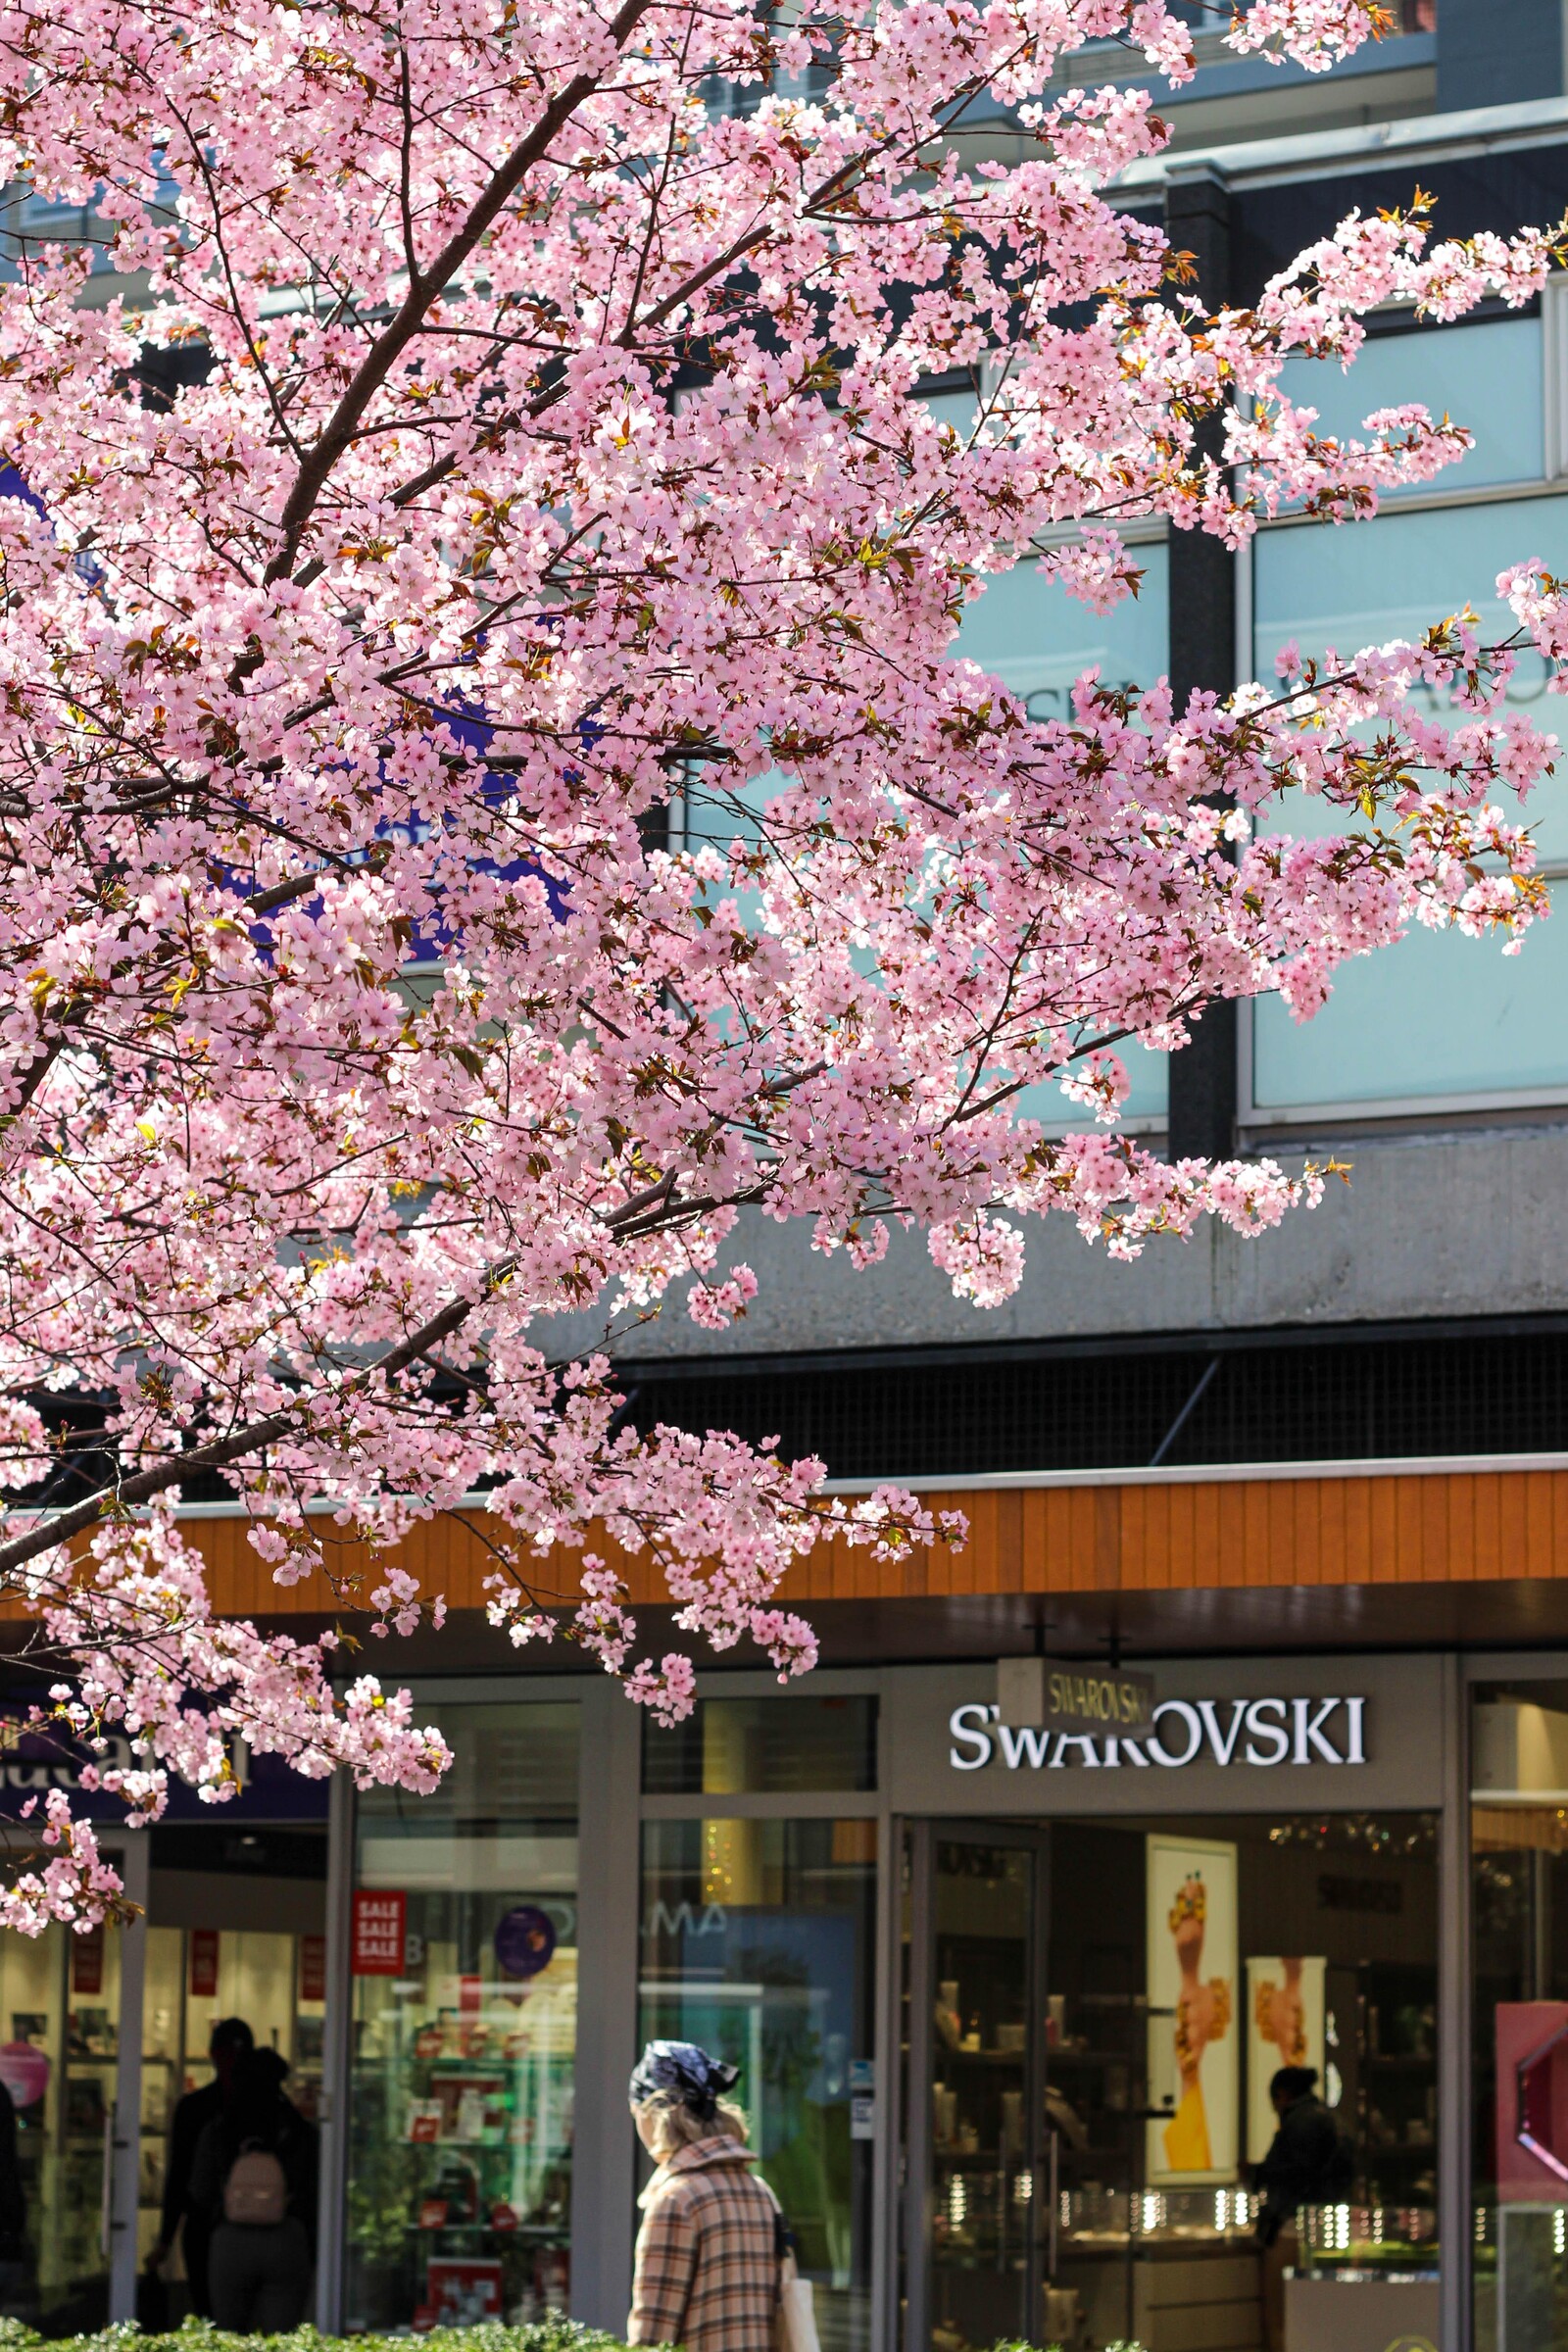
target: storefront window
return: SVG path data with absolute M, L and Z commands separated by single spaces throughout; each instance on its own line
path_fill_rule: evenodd
M 517 2325 L 568 2304 L 573 2069 L 575 2055 L 578 1708 L 571 1704 L 465 1706 L 436 1711 L 457 1761 L 439 1792 L 426 1798 L 375 1790 L 359 1801 L 353 1936 L 353 2071 L 348 2187 L 346 2314 L 350 2330 L 499 2320 Z
M 795 2230 L 803 2271 L 813 2280 L 822 2352 L 863 2352 L 869 2343 L 870 2226 L 876 1822 L 869 1820 L 707 1820 L 654 1822 L 644 1826 L 641 2034 L 696 2041 L 742 2069 L 735 2096 L 747 2114 L 760 2169 Z
M 136 2036 L 122 2033 L 122 1992 L 126 1936 L 108 1922 L 81 1935 L 56 1924 L 34 1939 L 12 1934 L 0 1938 L 0 2077 L 15 2112 L 18 2181 L 24 2211 L 23 2244 L 0 2249 L 0 2313 L 57 2338 L 102 2328 L 111 2315 L 111 2171 L 120 2176 L 115 2194 L 125 2194 L 125 2167 L 117 2162 L 119 2103 L 133 2081 Z M 122 1846 L 105 1824 L 102 1849 L 133 1894 L 144 1889 L 142 1841 L 132 1838 Z M 23 1823 L 7 1821 L 6 1875 L 41 1867 L 49 1858 Z M 5 1775 L 11 1789 L 47 1785 L 55 1767 L 13 1749 Z
M 1475 2339 L 1486 2352 L 1562 2352 L 1568 2345 L 1568 1681 L 1478 1686 L 1472 1712 L 1472 1882 L 1475 1957 L 1473 2104 Z
M 1073 688 L 1092 668 L 1109 689 L 1151 689 L 1169 669 L 1167 549 L 1162 542 L 1135 544 L 1131 554 L 1142 579 L 1138 595 L 1126 597 L 1109 613 L 1096 613 L 1029 560 L 985 580 L 983 593 L 966 607 L 955 652 L 983 665 L 1023 701 L 1030 717 L 1038 723 L 1071 720 Z M 1168 1055 L 1120 1037 L 1113 1048 L 1125 1064 L 1129 1083 L 1123 1117 L 1144 1123 L 1164 1121 L 1168 1096 Z M 1085 1123 L 1086 1115 L 1065 1100 L 1054 1085 L 1033 1085 L 1018 1096 L 1013 1108 L 1058 1132 Z
M 645 1734 L 644 1786 L 648 1793 L 672 1794 L 788 1793 L 828 1790 L 866 1791 L 876 1787 L 877 1700 L 871 1695 L 829 1695 L 818 1697 L 706 1699 L 679 1725 L 663 1731 L 650 1721 Z
M 163 1825 L 153 1831 L 142 2012 L 137 2239 L 138 2268 L 161 2237 L 171 2122 L 177 2099 L 212 2082 L 211 2034 L 218 2021 L 236 2017 L 249 2026 L 258 2045 L 277 2051 L 289 2068 L 285 2088 L 290 2101 L 314 2124 L 320 2116 L 326 1979 L 324 1900 L 328 1857 L 326 1828 L 235 1824 Z M 183 2318 L 189 2308 L 182 2247 L 177 2240 L 161 2267 L 171 2322 Z
M 1438 2323 L 1437 2167 L 1437 1836 L 1434 1816 L 1317 1816 L 937 1825 L 911 1865 L 910 1936 L 929 1936 L 929 1950 L 905 1981 L 929 1988 L 930 2019 L 907 2017 L 909 2175 L 925 2188 L 906 2249 L 906 2280 L 919 2352 L 980 2352 L 1004 2337 L 1102 2352 L 1114 2345 L 1268 2348 L 1268 2352 L 1343 2352 L 1348 2345 L 1435 2342 Z M 1265 2170 L 1282 2125 L 1269 2088 L 1284 2068 L 1311 2070 L 1281 2180 Z

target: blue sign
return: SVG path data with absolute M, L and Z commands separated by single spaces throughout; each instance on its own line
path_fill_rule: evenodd
M 549 1964 L 556 1948 L 557 1931 L 548 1914 L 536 1905 L 522 1904 L 508 1911 L 498 1923 L 494 1936 L 494 1949 L 499 1966 L 505 1975 L 514 1979 L 528 1979 L 541 1973 Z
M 72 1738 L 66 1727 L 50 1722 L 30 1723 L 26 1699 L 0 1692 L 0 1822 L 19 1818 L 29 1800 L 40 1800 L 50 1788 L 64 1788 L 74 1799 L 73 1811 L 100 1823 L 122 1824 L 126 1809 L 122 1800 L 103 1790 L 88 1792 L 80 1788 L 80 1773 L 87 1763 L 128 1770 L 137 1761 L 122 1730 L 110 1731 L 102 1757 Z M 237 1787 L 233 1795 L 220 1804 L 203 1803 L 196 1789 L 171 1771 L 166 1821 L 224 1826 L 326 1821 L 329 1802 L 329 1782 L 301 1775 L 281 1756 L 252 1753 L 231 1742 Z

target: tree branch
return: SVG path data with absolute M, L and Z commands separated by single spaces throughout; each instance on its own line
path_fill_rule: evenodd
M 283 545 L 268 565 L 263 584 L 270 586 L 291 572 L 302 534 L 336 463 L 352 442 L 369 403 L 419 329 L 431 303 L 461 269 L 533 166 L 545 155 L 559 131 L 599 85 L 598 73 L 578 73 L 546 108 L 531 131 L 510 152 L 463 225 L 423 270 L 412 275 L 403 304 L 345 390 L 333 416 L 303 462 L 279 521 Z M 625 0 L 608 30 L 618 53 L 653 0 Z
M 224 1466 L 283 1439 L 298 1427 L 298 1409 L 277 1412 L 103 1488 L 76 1504 L 35 1522 L 33 1526 L 0 1545 L 0 1580 L 34 1558 L 97 1525 L 106 1514 L 107 1504 L 129 1508 L 151 1500 L 195 1474 Z M 348 1386 L 362 1394 L 374 1379 L 389 1380 L 463 1326 L 478 1301 L 470 1297 L 452 1300 Z M 506 1278 L 513 1262 L 505 1259 L 487 1273 L 481 1297 Z

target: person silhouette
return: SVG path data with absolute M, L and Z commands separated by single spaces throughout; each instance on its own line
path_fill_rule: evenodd
M 192 2312 L 203 2319 L 212 2317 L 208 2273 L 212 2216 L 192 2206 L 190 2195 L 191 2169 L 204 2129 L 221 2113 L 237 2062 L 254 2050 L 254 2034 L 248 2023 L 237 2016 L 217 2021 L 212 2030 L 208 2048 L 214 2071 L 212 2082 L 184 2094 L 175 2104 L 170 2126 L 160 2233 L 148 2256 L 147 2269 L 157 2272 L 170 2255 L 183 2228 L 181 2242 Z

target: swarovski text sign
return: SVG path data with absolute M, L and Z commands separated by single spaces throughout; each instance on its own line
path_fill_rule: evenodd
M 1148 1724 L 1139 1730 L 1097 1733 L 1004 1723 L 996 1703 L 974 1702 L 956 1706 L 949 1717 L 949 1763 L 958 1772 L 978 1771 L 995 1762 L 1007 1771 L 1113 1767 L 1181 1769 L 1201 1761 L 1218 1767 L 1362 1766 L 1368 1762 L 1366 1695 L 1298 1695 L 1164 1700 L 1152 1708 Z
M 998 1668 L 999 1720 L 1003 1725 L 1066 1730 L 1146 1732 L 1149 1728 L 1155 1699 L 1155 1686 L 1152 1674 L 1106 1670 L 1037 1656 L 999 1659 Z

